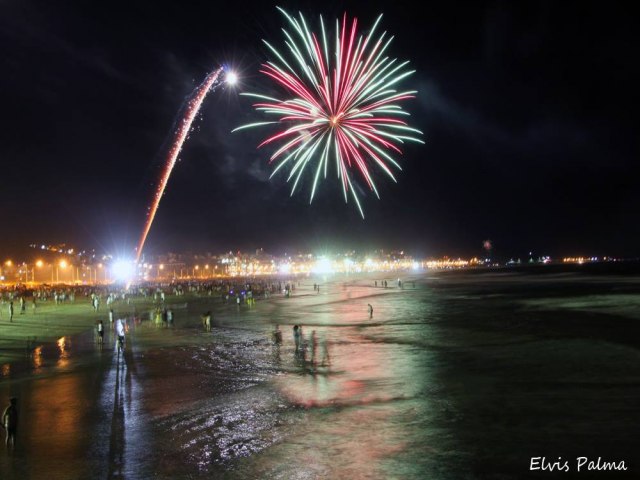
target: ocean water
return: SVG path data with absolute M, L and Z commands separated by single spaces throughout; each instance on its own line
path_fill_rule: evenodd
M 64 346 L 49 346 L 31 367 L 37 375 L 5 376 L 0 385 L 0 398 L 19 396 L 21 413 L 17 448 L 0 452 L 0 478 L 173 478 L 378 479 L 433 478 L 452 479 L 590 476 L 636 476 L 640 470 L 638 448 L 640 417 L 640 276 L 562 272 L 550 274 L 503 272 L 403 275 L 404 289 L 387 276 L 389 288 L 374 287 L 384 276 L 301 279 L 292 298 L 275 297 L 252 308 L 219 305 L 207 298 L 189 300 L 188 308 L 176 310 L 176 328 L 159 330 L 143 324 L 132 329 L 125 352 L 117 356 L 108 337 L 104 349 L 96 349 L 89 335 L 69 338 Z M 625 463 L 627 472 L 577 471 L 577 456 Z M 532 456 L 568 464 L 570 472 L 530 471 Z M 198 315 L 213 307 L 213 332 L 203 333 Z M 302 325 L 301 346 L 296 350 L 292 325 Z M 321 283 L 319 294 L 312 289 L 313 282 Z M 274 341 L 277 327 L 283 340 Z

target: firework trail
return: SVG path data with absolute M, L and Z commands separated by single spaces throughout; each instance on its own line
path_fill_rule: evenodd
M 224 71 L 223 66 L 208 74 L 202 83 L 198 86 L 187 100 L 184 108 L 184 114 L 178 121 L 174 134 L 170 149 L 167 155 L 164 168 L 151 205 L 148 209 L 146 222 L 138 244 L 137 250 L 136 263 L 140 260 L 144 245 L 148 234 L 158 209 L 159 204 L 164 192 L 169 178 L 175 165 L 183 145 L 187 138 L 196 117 L 207 94 L 214 89 L 220 82 L 219 80 Z
M 277 121 L 265 121 L 242 126 L 234 130 L 276 124 L 283 129 L 263 141 L 259 147 L 275 142 L 281 144 L 270 158 L 270 162 L 279 161 L 271 176 L 286 165 L 290 166 L 287 182 L 293 179 L 292 196 L 307 166 L 315 162 L 310 198 L 312 202 L 321 175 L 326 179 L 329 160 L 334 159 L 346 203 L 350 191 L 363 218 L 364 214 L 352 182 L 353 172 L 357 172 L 369 188 L 379 198 L 370 167 L 375 166 L 396 182 L 390 167 L 402 169 L 391 155 L 403 153 L 398 146 L 406 141 L 425 143 L 415 136 L 423 133 L 410 127 L 400 117 L 409 115 L 397 103 L 415 97 L 416 91 L 396 91 L 395 84 L 415 72 L 406 70 L 407 62 L 398 62 L 385 54 L 393 38 L 384 33 L 377 35 L 376 30 L 382 16 L 378 18 L 366 36 L 357 35 L 357 19 L 349 20 L 345 14 L 341 22 L 336 20 L 335 41 L 330 53 L 328 37 L 322 17 L 320 17 L 321 37 L 310 31 L 302 14 L 295 18 L 279 8 L 292 29 L 292 33 L 284 29 L 287 58 L 268 42 L 263 41 L 277 59 L 263 64 L 260 71 L 286 91 L 285 100 L 252 93 L 242 94 L 260 99 L 254 106 L 255 110 L 278 117 Z

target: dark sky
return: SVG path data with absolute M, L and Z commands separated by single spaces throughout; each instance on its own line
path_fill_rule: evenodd
M 269 149 L 255 150 L 266 131 L 229 132 L 235 127 L 261 118 L 233 89 L 218 90 L 209 96 L 171 178 L 147 244 L 148 251 L 189 250 L 218 252 L 262 247 L 269 251 L 400 248 L 422 255 L 476 255 L 487 237 L 502 255 L 525 255 L 530 250 L 555 256 L 567 253 L 630 255 L 640 254 L 637 121 L 638 55 L 637 18 L 620 2 L 429 2 L 417 11 L 415 2 L 286 2 L 279 3 L 292 13 L 301 9 L 315 30 L 319 13 L 332 19 L 346 11 L 368 29 L 379 12 L 384 14 L 383 27 L 396 36 L 390 55 L 409 60 L 417 72 L 402 85 L 419 91 L 418 99 L 404 104 L 415 126 L 425 132 L 426 145 L 406 147 L 397 184 L 377 176 L 381 201 L 362 188 L 366 220 L 361 219 L 353 203 L 345 205 L 333 171 L 310 206 L 307 187 L 291 198 L 283 175 L 270 180 Z M 61 242 L 119 252 L 134 248 L 164 159 L 173 124 L 183 101 L 208 72 L 224 62 L 236 66 L 243 79 L 239 90 L 269 92 L 271 83 L 257 72 L 267 54 L 262 37 L 281 47 L 283 18 L 270 2 L 55 1 L 0 0 L 0 162 L 1 254 L 20 254 L 28 244 Z

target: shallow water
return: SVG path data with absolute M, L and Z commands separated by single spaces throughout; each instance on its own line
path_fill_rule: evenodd
M 313 279 L 303 281 L 293 297 L 259 302 L 256 307 L 216 306 L 213 333 L 201 333 L 198 315 L 208 309 L 208 298 L 189 302 L 189 310 L 177 311 L 176 328 L 158 330 L 142 325 L 132 330 L 124 355 L 115 355 L 110 338 L 100 351 L 88 335 L 66 339 L 63 345 L 48 346 L 30 361 L 36 376 L 5 375 L 0 387 L 0 397 L 19 396 L 21 412 L 18 446 L 0 454 L 0 478 L 280 478 L 284 479 L 341 478 L 521 478 L 528 475 L 554 477 L 558 472 L 529 472 L 530 457 L 564 458 L 575 474 L 577 455 L 626 462 L 627 474 L 638 473 L 637 427 L 640 423 L 639 284 L 637 277 L 455 273 L 417 277 L 405 280 L 405 288 L 373 288 L 373 278 L 323 280 L 320 294 L 313 291 Z M 291 326 L 302 324 L 303 346 L 296 352 Z M 276 323 L 282 332 L 282 344 L 272 342 Z M 375 309 L 370 319 L 367 304 Z M 611 472 L 596 472 L 599 479 Z

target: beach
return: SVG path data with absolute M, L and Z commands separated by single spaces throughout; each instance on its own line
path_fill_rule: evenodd
M 119 355 L 109 330 L 102 348 L 94 343 L 93 324 L 100 318 L 108 325 L 106 309 L 94 314 L 87 301 L 64 307 L 43 306 L 36 314 L 14 315 L 15 328 L 0 319 L 3 333 L 16 329 L 12 340 L 3 340 L 0 401 L 19 398 L 20 418 L 17 447 L 0 451 L 0 478 L 383 478 L 520 478 L 542 474 L 531 469 L 532 457 L 569 460 L 570 474 L 588 475 L 600 472 L 576 472 L 577 456 L 623 461 L 629 470 L 614 473 L 623 476 L 638 473 L 637 432 L 640 390 L 640 284 L 636 275 L 562 273 L 543 275 L 504 271 L 480 273 L 457 272 L 296 278 L 291 298 L 279 294 L 257 301 L 255 306 L 224 304 L 219 297 L 189 295 L 165 300 L 176 316 L 172 329 L 148 321 L 149 301 L 115 304 L 114 311 L 127 317 L 138 316 L 141 322 L 130 321 L 125 350 Z M 21 343 L 32 334 L 45 341 L 28 354 Z M 203 331 L 200 316 L 209 309 L 213 314 L 211 333 Z M 291 327 L 302 325 L 302 343 L 297 350 Z M 544 471 L 545 477 L 567 476 L 566 472 Z

